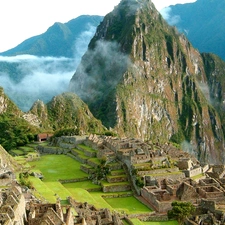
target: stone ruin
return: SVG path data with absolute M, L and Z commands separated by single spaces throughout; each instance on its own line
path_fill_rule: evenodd
M 138 171 L 138 175 L 144 177 L 144 187 L 141 189 L 140 194 L 144 200 L 148 202 L 155 211 L 163 214 L 172 208 L 171 204 L 173 200 L 184 201 L 191 201 L 201 211 L 203 216 L 199 216 L 200 220 L 204 222 L 204 210 L 209 209 L 210 218 L 214 220 L 220 218 L 220 221 L 224 221 L 221 211 L 218 213 L 218 209 L 224 205 L 223 209 L 225 210 L 225 177 L 225 166 L 221 165 L 201 165 L 196 159 L 185 152 L 177 150 L 172 146 L 168 144 L 162 146 L 143 143 L 142 141 L 130 138 L 121 139 L 113 137 L 102 137 L 95 135 L 88 138 L 89 145 L 93 141 L 92 145 L 97 149 L 100 147 L 105 150 L 105 153 L 109 152 L 113 152 L 120 161 L 126 164 L 130 171 L 132 169 L 134 164 L 145 164 L 151 163 L 151 170 L 147 171 Z M 203 211 L 202 202 L 206 201 L 216 204 L 214 211 L 210 209 L 209 204 L 205 204 Z M 171 166 L 169 158 L 174 160 L 177 162 L 175 168 Z M 200 178 L 195 181 L 191 178 L 199 176 Z M 195 224 L 193 220 L 188 224 Z M 165 166 L 165 169 L 156 169 Z M 201 223 L 205 225 L 213 223 Z M 157 170 L 159 171 L 159 175 L 157 175 Z M 222 222 L 217 224 L 223 224 Z
M 72 208 L 69 206 L 61 206 L 60 202 L 59 201 L 55 204 L 46 203 L 44 204 L 33 202 L 32 201 L 27 203 L 26 207 L 27 219 L 26 224 L 29 225 L 52 224 L 50 225 L 74 225 L 74 217 L 72 212 Z
M 24 221 L 26 220 L 25 205 L 25 199 L 21 189 L 19 185 L 13 184 L 13 186 L 9 189 L 1 189 L 0 196 L 0 224 L 13 224 L 24 225 Z
M 123 225 L 122 219 L 119 214 L 112 212 L 108 209 L 107 208 L 103 209 L 97 209 L 92 205 L 88 204 L 87 202 L 83 203 L 79 203 L 74 200 L 71 198 L 69 198 L 69 202 L 71 206 L 75 209 L 78 215 L 76 216 L 75 217 L 75 224 L 97 225 Z
M 117 158 L 121 162 L 125 164 L 130 171 L 134 168 L 133 165 L 138 164 L 147 164 L 151 165 L 150 171 L 138 171 L 138 175 L 144 177 L 144 186 L 139 190 L 140 197 L 159 213 L 165 213 L 171 208 L 171 204 L 173 200 L 190 201 L 196 206 L 198 213 L 189 220 L 189 224 L 200 224 L 200 220 L 204 225 L 212 223 L 206 221 L 218 221 L 214 224 L 224 224 L 225 198 L 224 194 L 225 192 L 225 167 L 222 165 L 205 165 L 201 166 L 197 161 L 181 151 L 175 149 L 169 145 L 155 145 L 143 143 L 142 141 L 130 138 L 121 139 L 113 137 L 91 135 L 88 137 L 77 140 L 97 150 L 98 157 L 106 156 L 109 160 Z M 15 189 L 10 189 L 14 191 L 8 191 L 2 192 L 1 205 L 1 222 L 10 221 L 22 221 L 17 223 L 23 225 L 22 219 L 28 224 L 34 224 L 47 223 L 47 221 L 51 224 L 84 224 L 103 224 L 120 225 L 122 217 L 118 214 L 105 209 L 98 210 L 93 206 L 86 203 L 77 203 L 74 199 L 69 199 L 70 206 L 62 207 L 59 203 L 53 204 L 46 204 L 30 202 L 26 207 L 26 213 L 23 211 L 17 213 L 17 203 L 25 205 L 19 194 L 15 194 Z M 75 146 L 77 138 L 70 137 L 69 143 L 66 142 L 67 138 L 63 137 L 64 145 Z M 195 181 L 190 178 L 201 174 L 205 174 L 205 179 L 201 178 Z M 171 159 L 176 159 L 176 166 L 170 164 Z M 134 182 L 135 177 L 130 173 L 130 180 Z M 22 205 L 18 208 L 24 207 Z

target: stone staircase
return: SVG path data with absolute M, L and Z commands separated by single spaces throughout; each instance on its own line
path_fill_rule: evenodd
M 117 170 L 111 170 L 110 174 L 107 175 L 107 180 L 102 182 L 101 183 L 103 192 L 122 192 L 129 191 L 131 190 L 131 186 L 129 182 L 124 170 L 123 170 L 121 165 L 121 169 Z

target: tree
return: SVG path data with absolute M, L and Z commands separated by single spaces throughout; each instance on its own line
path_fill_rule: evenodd
M 193 214 L 192 213 L 195 211 L 195 208 L 192 203 L 188 202 L 181 202 L 176 201 L 172 202 L 172 209 L 168 211 L 168 213 L 167 214 L 169 219 L 176 219 L 180 225 L 184 224 L 185 219 L 186 219 Z

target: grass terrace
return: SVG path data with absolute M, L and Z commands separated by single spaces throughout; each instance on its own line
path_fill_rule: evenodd
M 80 144 L 77 146 L 88 151 L 92 152 L 96 152 L 96 150 L 95 150 L 90 147 L 83 144 Z
M 86 189 L 84 190 L 97 189 L 102 188 L 98 185 L 94 184 L 89 180 L 86 181 L 78 182 L 68 183 L 64 183 L 63 186 L 68 189 L 81 188 Z
M 140 202 L 135 198 L 131 196 L 132 197 L 128 197 L 110 198 L 105 198 L 105 201 L 113 208 L 118 211 L 122 211 L 127 213 L 128 214 L 143 213 L 147 213 L 151 212 L 151 210 L 143 204 Z
M 160 222 L 142 222 L 142 225 L 178 225 L 178 222 L 176 221 L 164 221 Z
M 132 222 L 136 225 L 178 225 L 178 222 L 176 221 L 161 221 L 147 222 L 143 222 L 137 219 L 131 219 Z
M 77 161 L 65 155 L 44 155 L 39 159 L 41 160 L 37 161 L 29 162 L 30 166 L 34 166 L 40 170 L 44 176 L 43 182 L 57 181 L 60 179 L 69 179 L 82 178 L 87 177 L 87 174 L 83 172 L 79 169 L 81 164 Z
M 97 208 L 106 208 L 128 214 L 134 214 L 149 213 L 153 211 L 132 196 L 132 190 L 127 190 L 127 185 L 129 188 L 129 182 L 118 182 L 120 179 L 126 177 L 124 170 L 120 169 L 120 164 L 116 163 L 110 163 L 108 164 L 111 169 L 110 174 L 108 174 L 108 178 L 112 178 L 111 183 L 105 181 L 101 181 L 101 185 L 97 185 L 88 180 L 88 174 L 80 170 L 80 166 L 86 167 L 87 169 L 91 170 L 101 164 L 101 160 L 94 157 L 90 158 L 85 155 L 85 152 L 97 152 L 86 145 L 81 144 L 77 149 L 73 149 L 80 158 L 87 159 L 87 164 L 83 164 L 73 158 L 66 155 L 43 155 L 37 160 L 27 162 L 28 154 L 37 154 L 34 149 L 37 145 L 25 147 L 21 149 L 17 149 L 19 153 L 23 153 L 23 156 L 16 156 L 15 159 L 21 164 L 26 165 L 26 171 L 41 173 L 44 177 L 42 180 L 33 176 L 28 176 L 35 189 L 34 193 L 36 197 L 44 201 L 44 200 L 51 203 L 55 203 L 58 198 L 60 198 L 62 203 L 67 204 L 67 197 L 70 196 L 79 202 L 87 202 L 93 205 Z M 137 219 L 132 219 L 133 225 L 178 225 L 177 221 L 155 222 L 142 222 Z M 149 167 L 149 163 L 136 165 L 134 166 L 141 169 Z M 82 181 L 72 182 L 70 181 L 76 179 L 82 179 Z M 48 146 L 48 142 L 45 142 L 40 145 Z M 60 183 L 59 180 L 66 180 L 67 182 Z M 105 188 L 106 192 L 101 192 L 102 188 Z M 155 174 L 158 176 L 162 174 Z M 128 224 L 124 221 L 125 224 Z

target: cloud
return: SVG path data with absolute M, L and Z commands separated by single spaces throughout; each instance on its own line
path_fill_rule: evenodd
M 5 92 L 16 104 L 20 109 L 24 111 L 28 111 L 34 102 L 38 99 L 48 102 L 54 95 L 57 95 L 67 90 L 69 81 L 74 72 L 74 62 L 72 59 L 47 57 L 48 58 L 43 57 L 23 56 L 18 57 L 6 57 L 4 61 L 1 56 L 1 62 L 7 62 L 10 72 L 0 72 L 0 85 L 4 88 Z M 15 73 L 14 75 L 10 74 L 13 70 Z
M 198 86 L 200 89 L 202 93 L 209 103 L 210 104 L 212 104 L 210 97 L 210 91 L 209 86 L 205 83 L 201 82 L 197 82 Z
M 160 12 L 163 17 L 168 23 L 168 24 L 172 26 L 176 25 L 180 22 L 180 18 L 181 19 L 179 15 L 177 15 L 171 16 L 171 8 L 169 7 L 165 7 L 167 8 L 163 8 Z
M 196 151 L 196 147 L 194 146 L 189 142 L 185 140 L 185 141 L 182 142 L 181 145 L 182 150 L 192 155 L 195 155 L 197 158 Z
M 93 26 L 89 24 L 87 24 L 87 30 L 81 33 L 81 35 L 75 39 L 73 48 L 75 63 L 77 65 L 79 64 L 82 57 L 86 51 L 87 51 L 89 42 L 94 35 L 96 31 L 96 27 Z
M 36 100 L 40 99 L 46 103 L 52 99 L 52 97 L 60 94 L 68 90 L 69 82 L 73 75 L 83 55 L 87 49 L 89 43 L 94 34 L 96 28 L 92 26 L 87 26 L 87 30 L 80 34 L 81 35 L 74 40 L 73 50 L 74 50 L 74 58 L 58 57 L 60 58 L 52 57 L 39 57 L 32 55 L 20 55 L 8 57 L 0 56 L 0 84 L 4 89 L 6 93 L 23 112 L 28 111 Z
M 129 57 L 121 52 L 120 48 L 118 43 L 101 40 L 95 43 L 94 49 L 89 49 L 87 53 L 83 57 L 81 63 L 78 68 L 70 83 L 70 90 L 78 95 L 85 101 L 91 102 L 94 98 L 96 100 L 105 96 L 117 85 L 125 71 L 127 66 L 130 62 Z
M 9 56 L 0 56 L 0 62 L 17 63 L 23 62 L 27 62 L 32 61 L 33 63 L 37 62 L 35 63 L 49 62 L 56 61 L 60 62 L 61 61 L 65 61 L 69 59 L 70 58 L 62 57 L 54 57 L 50 56 L 44 57 L 40 57 L 33 55 L 23 54 L 25 55 Z

